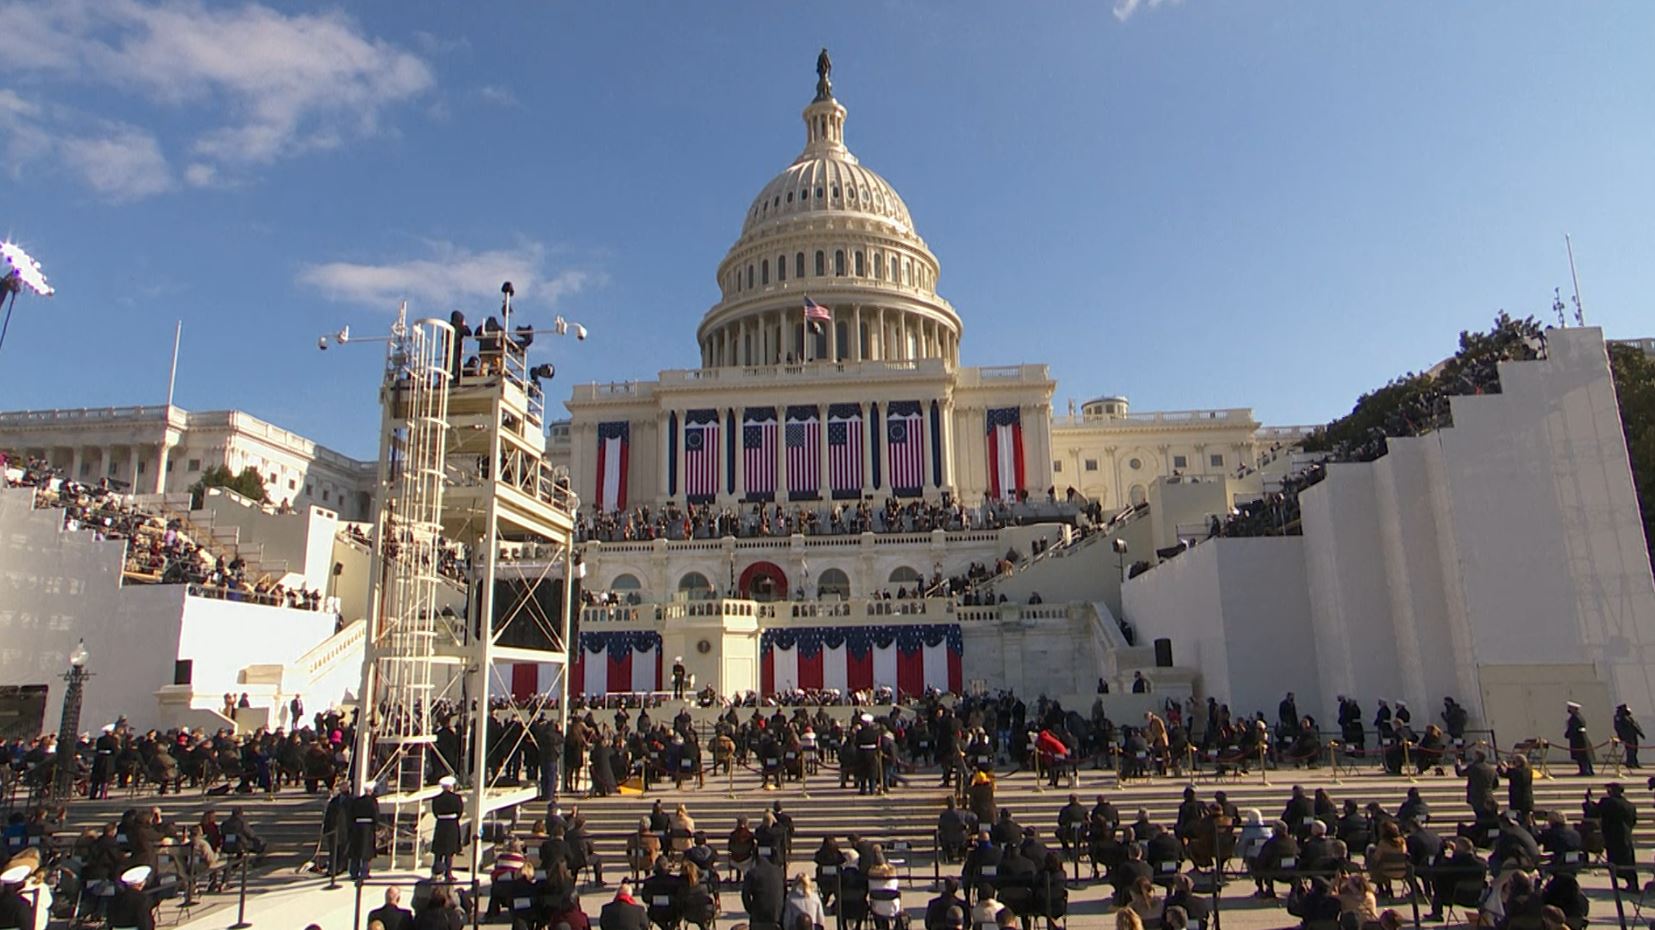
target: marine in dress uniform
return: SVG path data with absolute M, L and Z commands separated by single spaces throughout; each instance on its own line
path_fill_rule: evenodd
M 1581 705 L 1574 702 L 1566 702 L 1567 715 L 1565 734 L 1568 741 L 1571 759 L 1577 764 L 1579 775 L 1588 776 L 1595 775 L 1591 743 L 1581 711 Z
M 107 927 L 111 930 L 154 930 L 153 901 L 143 890 L 153 871 L 150 867 L 140 865 L 127 870 L 120 877 L 120 887 L 109 904 L 107 914 Z
M 431 846 L 433 858 L 431 875 L 452 881 L 453 876 L 453 860 L 461 846 L 461 817 L 464 811 L 464 800 L 456 790 L 457 780 L 452 776 L 445 776 L 439 782 L 442 791 L 432 800 L 432 810 L 435 820 Z
M 354 880 L 365 881 L 370 877 L 372 861 L 376 854 L 379 807 L 374 792 L 376 785 L 370 780 L 364 784 L 363 793 L 350 801 L 347 809 L 349 824 L 349 839 L 348 850 L 351 876 Z

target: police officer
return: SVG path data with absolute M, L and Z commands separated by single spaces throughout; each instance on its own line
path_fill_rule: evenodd
M 435 820 L 431 846 L 433 858 L 431 874 L 433 878 L 440 878 L 453 881 L 453 860 L 461 845 L 461 832 L 460 821 L 464 808 L 464 801 L 456 790 L 457 780 L 452 776 L 446 776 L 439 780 L 440 792 L 432 801 L 432 810 Z

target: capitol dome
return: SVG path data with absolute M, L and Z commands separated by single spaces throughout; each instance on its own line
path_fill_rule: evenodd
M 936 357 L 957 365 L 961 323 L 951 306 L 935 292 L 939 264 L 915 229 L 908 207 L 888 181 L 859 162 L 844 144 L 845 109 L 834 97 L 824 52 L 815 99 L 802 112 L 807 131 L 804 151 L 762 188 L 745 213 L 740 235 L 718 267 L 721 300 L 708 311 L 698 330 L 703 367 L 752 366 L 807 362 L 907 361 Z M 818 333 L 804 324 L 805 299 L 828 310 L 829 319 Z

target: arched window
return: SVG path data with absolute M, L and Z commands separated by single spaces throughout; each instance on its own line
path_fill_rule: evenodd
M 900 566 L 891 572 L 889 579 L 890 585 L 909 589 L 917 585 L 922 581 L 922 577 L 918 571 L 908 566 Z
M 865 257 L 863 252 L 860 250 L 854 253 L 854 274 L 858 277 L 864 277 L 866 272 L 865 267 Z
M 845 262 L 845 252 L 842 250 L 836 250 L 834 260 L 834 272 L 835 276 L 844 276 L 846 267 Z
M 825 252 L 818 250 L 815 254 L 815 275 L 819 277 L 826 275 Z
M 682 576 L 678 584 L 678 591 L 685 599 L 694 600 L 704 600 L 713 598 L 715 593 L 711 584 L 707 577 L 700 572 L 692 571 Z
M 884 276 L 883 254 L 877 251 L 873 253 L 873 278 L 878 279 Z
M 622 573 L 614 578 L 609 585 L 609 590 L 621 595 L 621 599 L 629 603 L 638 603 L 641 599 L 641 584 L 638 578 L 630 573 Z
M 849 354 L 849 341 L 848 337 L 849 329 L 847 323 L 843 321 L 835 323 L 836 355 L 836 360 L 841 361 L 845 360 Z
M 803 278 L 805 275 L 805 259 L 803 251 L 796 253 L 795 262 L 795 278 Z
M 822 599 L 835 598 L 843 600 L 850 596 L 850 582 L 845 572 L 836 568 L 831 568 L 822 572 L 818 579 L 817 587 L 818 597 Z
M 787 265 L 785 255 L 778 256 L 776 267 L 777 269 L 778 281 L 785 282 L 787 278 L 787 273 L 786 269 Z
M 752 264 L 747 265 L 746 280 L 746 288 L 751 289 L 754 285 L 754 268 Z
M 770 282 L 770 264 L 767 258 L 761 261 L 761 284 L 767 286 Z

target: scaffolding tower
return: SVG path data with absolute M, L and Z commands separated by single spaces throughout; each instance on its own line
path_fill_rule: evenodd
M 391 815 L 393 867 L 402 849 L 417 865 L 432 823 L 422 803 L 437 793 L 437 779 L 452 774 L 465 788 L 473 870 L 480 864 L 482 826 L 491 813 L 535 799 L 538 786 L 511 783 L 500 761 L 520 746 L 501 744 L 506 728 L 497 716 L 517 717 L 516 742 L 533 739 L 534 724 L 551 713 L 566 730 L 570 636 L 578 566 L 573 545 L 577 503 L 564 470 L 545 461 L 544 393 L 528 368 L 524 347 L 500 329 L 479 339 L 480 359 L 458 366 L 462 347 L 447 322 L 424 319 L 393 339 L 381 396 L 384 409 L 372 632 L 363 665 L 362 707 L 373 711 L 359 739 L 358 791 L 367 777 L 379 782 L 381 810 Z M 437 547 L 445 543 L 465 552 L 463 611 L 445 610 L 439 606 L 441 586 L 455 583 L 440 577 Z M 442 700 L 466 714 L 458 754 L 433 750 L 432 706 Z M 496 710 L 490 699 L 511 693 L 510 666 L 522 664 L 540 669 L 534 699 Z M 402 540 L 415 536 L 431 541 L 430 559 L 407 548 Z

